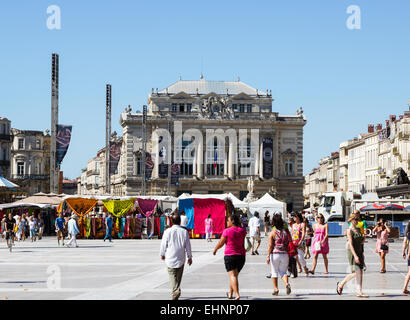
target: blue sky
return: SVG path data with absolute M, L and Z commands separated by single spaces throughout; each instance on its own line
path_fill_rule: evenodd
M 323 0 L 263 1 L 140 1 L 18 0 L 0 2 L 0 115 L 11 119 L 13 128 L 43 130 L 50 128 L 50 69 L 51 53 L 55 52 L 60 54 L 60 123 L 73 125 L 72 142 L 61 167 L 65 176 L 72 178 L 78 177 L 88 161 L 105 142 L 105 83 L 111 83 L 113 91 L 113 131 L 123 132 L 119 122 L 120 114 L 128 104 L 139 110 L 145 104 L 152 87 L 161 89 L 177 81 L 180 75 L 185 80 L 199 79 L 201 70 L 207 80 L 235 80 L 239 75 L 243 82 L 261 90 L 271 89 L 274 99 L 273 110 L 285 114 L 293 114 L 302 105 L 308 121 L 304 133 L 304 168 L 305 174 L 316 166 L 320 158 L 338 150 L 339 143 L 367 131 L 367 123 L 384 123 L 390 114 L 402 114 L 410 97 L 410 3 L 406 1 Z M 60 5 L 62 17 L 62 30 L 47 30 L 47 7 L 51 5 Z M 349 30 L 346 26 L 347 15 L 346 10 L 349 5 L 358 5 L 361 9 L 362 30 Z

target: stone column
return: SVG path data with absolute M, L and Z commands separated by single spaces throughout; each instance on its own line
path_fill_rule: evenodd
M 261 138 L 260 142 L 259 159 L 259 176 L 262 180 L 263 178 L 263 138 Z
M 203 141 L 200 141 L 198 145 L 197 155 L 196 159 L 197 171 L 197 175 L 199 179 L 203 179 L 204 175 L 203 174 L 203 168 L 204 164 L 203 157 Z
M 234 146 L 232 141 L 229 141 L 228 160 L 228 176 L 230 179 L 234 179 L 235 173 L 235 163 L 234 165 L 235 159 Z

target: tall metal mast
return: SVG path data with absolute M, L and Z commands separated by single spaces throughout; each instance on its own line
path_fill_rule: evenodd
M 52 55 L 52 61 L 51 84 L 51 133 L 50 156 L 50 193 L 58 193 L 58 169 L 56 166 L 56 141 L 58 118 L 58 109 L 59 87 L 59 55 L 54 53 Z
M 111 184 L 110 177 L 110 150 L 111 128 L 111 85 L 107 83 L 106 88 L 106 142 L 105 163 L 105 193 L 109 195 L 111 190 L 110 185 Z

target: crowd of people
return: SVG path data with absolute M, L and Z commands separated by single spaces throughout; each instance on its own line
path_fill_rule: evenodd
M 298 274 L 304 272 L 306 277 L 315 273 L 319 256 L 323 258 L 325 274 L 329 273 L 328 255 L 330 250 L 329 245 L 329 228 L 322 214 L 306 216 L 299 212 L 288 215 L 287 221 L 282 220 L 282 213 L 276 212 L 271 217 L 267 210 L 263 219 L 265 234 L 268 240 L 268 245 L 266 262 L 270 267 L 270 273 L 267 277 L 272 279 L 274 290 L 272 294 L 275 296 L 279 294 L 278 278 L 282 279 L 288 295 L 292 292 L 289 277 L 297 278 Z M 226 294 L 228 299 L 240 300 L 238 277 L 246 262 L 246 252 L 247 234 L 250 238 L 249 249 L 252 255 L 258 255 L 261 242 L 262 223 L 257 211 L 249 220 L 246 214 L 231 214 L 227 220 L 227 225 L 213 251 L 213 256 L 225 246 L 224 259 L 224 265 L 229 277 L 229 290 Z M 173 226 L 165 231 L 161 244 L 160 255 L 167 265 L 172 287 L 172 300 L 178 300 L 181 294 L 180 286 L 186 255 L 190 266 L 192 262 L 192 256 L 190 240 L 185 227 L 181 226 L 181 216 L 175 211 L 172 217 Z M 363 291 L 363 275 L 366 268 L 364 252 L 367 225 L 365 221 L 361 219 L 359 211 L 355 211 L 348 218 L 349 226 L 345 233 L 347 260 L 350 272 L 343 280 L 335 284 L 337 294 L 342 295 L 344 286 L 351 280 L 356 279 L 356 296 L 360 298 L 368 297 Z M 381 266 L 380 273 L 386 273 L 386 255 L 389 251 L 389 238 L 390 228 L 382 217 L 372 231 L 377 237 L 375 252 L 380 256 Z M 403 258 L 407 260 L 408 272 L 404 280 L 402 294 L 410 294 L 407 289 L 410 278 L 410 221 L 406 229 L 402 249 Z M 210 214 L 205 221 L 207 242 L 212 238 L 212 215 Z M 309 271 L 306 261 L 313 255 L 312 267 Z M 312 224 L 312 219 L 317 222 Z
M 44 221 L 40 218 L 35 215 L 27 216 L 25 214 L 13 216 L 11 212 L 7 215 L 5 215 L 1 221 L 1 231 L 2 237 L 6 239 L 7 246 L 11 245 L 15 245 L 15 242 L 23 242 L 29 239 L 33 242 L 37 240 L 41 240 L 43 235 L 44 227 Z

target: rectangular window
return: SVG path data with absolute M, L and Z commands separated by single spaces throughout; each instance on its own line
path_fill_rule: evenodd
M 245 109 L 245 105 L 244 104 L 240 104 L 239 107 L 239 112 L 244 113 Z
M 238 110 L 238 105 L 237 104 L 233 104 L 232 107 L 235 112 L 239 111 Z
M 22 139 L 18 139 L 18 149 L 23 149 L 24 147 L 24 139 L 20 138 Z
M 41 140 L 37 139 L 36 142 L 36 149 L 39 150 L 41 149 Z
M 24 162 L 17 162 L 17 175 L 21 176 L 24 175 Z
M 187 104 L 187 112 L 190 113 L 192 109 L 192 104 Z
M 172 105 L 172 112 L 177 112 L 177 105 L 178 104 L 174 103 Z
M 248 104 L 247 107 L 247 113 L 251 113 L 252 111 L 252 104 Z
M 185 112 L 185 105 L 183 104 L 179 104 L 179 112 Z

